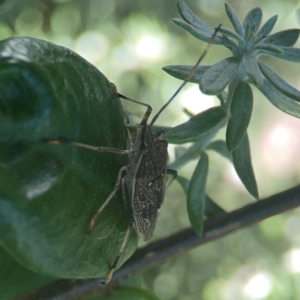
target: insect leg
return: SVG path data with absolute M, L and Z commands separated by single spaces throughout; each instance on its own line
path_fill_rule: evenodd
M 169 188 L 170 186 L 176 178 L 177 176 L 177 172 L 176 170 L 168 169 L 166 170 L 166 174 L 173 175 L 173 176 L 166 185 L 166 188 Z
M 114 189 L 108 197 L 95 214 L 90 221 L 88 227 L 87 234 L 89 235 L 93 228 L 96 220 L 98 216 L 103 210 L 106 206 L 111 200 L 117 192 L 119 189 L 121 184 L 122 178 L 122 174 L 127 168 L 127 166 L 123 166 L 119 171 L 116 184 L 115 185 Z
M 128 150 L 122 150 L 114 148 L 104 147 L 98 147 L 80 143 L 68 140 L 69 139 L 43 139 L 43 142 L 50 144 L 56 145 L 63 144 L 67 144 L 82 148 L 88 149 L 93 151 L 102 152 L 107 152 L 119 154 L 128 154 Z
M 123 99 L 126 100 L 142 105 L 147 107 L 147 110 L 143 117 L 141 122 L 140 125 L 145 125 L 152 111 L 152 107 L 148 104 L 132 99 L 125 96 L 121 94 L 119 94 L 118 92 L 116 93 L 118 97 Z
M 106 282 L 102 282 L 102 284 L 106 284 L 111 280 L 113 273 L 114 272 L 118 262 L 127 243 L 129 237 L 130 231 L 133 225 L 133 222 L 131 214 L 130 214 L 127 201 L 128 201 L 126 190 L 125 181 L 123 176 L 122 181 L 122 193 L 124 204 L 124 205 L 128 220 L 128 227 L 123 240 L 119 251 L 118 254 L 115 259 L 109 272 L 105 281 Z

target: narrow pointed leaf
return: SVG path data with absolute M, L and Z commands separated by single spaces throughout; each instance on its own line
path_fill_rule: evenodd
M 164 138 L 170 143 L 179 144 L 196 141 L 199 137 L 211 130 L 224 120 L 226 118 L 226 114 L 221 107 L 213 107 L 192 117 L 188 121 L 173 128 L 164 134 Z
M 176 158 L 177 159 L 168 166 L 171 169 L 177 170 L 184 166 L 189 162 L 193 160 L 198 159 L 202 151 L 211 141 L 220 129 L 225 125 L 226 119 L 217 126 L 208 132 L 201 136 L 200 137 L 194 144 L 187 149 L 186 150 L 183 154 Z
M 225 210 L 223 209 L 217 204 L 207 195 L 206 194 L 205 207 L 205 216 L 207 217 L 211 217 L 217 214 L 225 212 Z M 180 184 L 186 196 L 188 195 L 189 188 L 190 184 L 190 181 L 185 178 L 181 176 L 177 176 L 176 179 Z
M 219 32 L 229 37 L 236 39 L 240 44 L 244 45 L 244 41 L 243 37 L 227 28 L 222 26 L 219 30 Z
M 225 141 L 221 140 L 216 140 L 209 144 L 205 149 L 206 150 L 212 150 L 218 153 L 224 157 L 232 161 L 232 153 L 228 151 L 228 149 Z
M 177 0 L 177 7 L 179 12 L 181 16 L 186 22 L 200 30 L 205 32 L 210 35 L 212 35 L 214 32 L 215 31 L 208 26 L 200 19 L 196 16 L 186 4 L 185 2 L 181 0 Z
M 288 97 L 296 101 L 300 102 L 300 91 L 299 91 L 292 86 L 287 83 L 286 81 L 270 68 L 264 64 L 260 62 L 258 63 L 260 68 L 260 69 L 263 74 L 271 84 L 283 94 Z
M 237 86 L 234 92 L 230 110 L 231 113 L 227 127 L 226 136 L 226 140 L 227 146 L 229 151 L 233 151 L 238 146 L 246 132 L 249 124 L 252 112 L 253 102 L 253 98 L 252 91 L 250 87 L 246 82 L 240 81 Z
M 284 30 L 268 36 L 264 41 L 264 43 L 269 43 L 274 45 L 290 47 L 294 45 L 298 39 L 299 37 L 300 30 L 298 29 L 290 29 L 288 30 Z
M 237 148 L 232 152 L 234 166 L 237 173 L 242 182 L 250 194 L 257 199 L 258 199 L 258 191 L 256 182 L 251 162 L 250 148 L 249 143 L 248 135 L 246 134 L 245 134 L 241 142 Z
M 172 22 L 179 27 L 185 30 L 198 39 L 199 39 L 205 42 L 209 42 L 212 36 L 212 34 L 208 33 L 205 31 L 200 30 L 184 21 L 180 19 L 173 19 Z M 232 51 L 232 50 L 236 48 L 236 44 L 231 40 L 220 36 L 216 36 L 212 41 L 212 44 L 222 45 Z
M 300 118 L 300 104 L 292 99 L 287 97 L 278 91 L 268 80 L 264 79 L 263 84 L 259 87 L 258 88 L 272 104 L 282 111 L 295 117 Z
M 284 54 L 278 54 L 273 52 L 270 54 L 270 52 L 265 50 L 260 50 L 259 54 L 260 53 L 262 55 L 270 55 L 276 57 L 280 59 L 286 60 L 288 61 L 300 63 L 300 50 L 299 48 L 287 47 L 280 47 L 284 52 Z
M 271 44 L 265 43 L 260 43 L 256 45 L 255 46 L 253 49 L 261 51 L 259 50 L 265 50 L 271 53 L 273 52 L 274 54 L 283 55 L 284 53 L 284 51 L 279 47 Z
M 225 3 L 225 9 L 228 16 L 236 32 L 241 36 L 245 35 L 244 34 L 244 30 L 243 27 L 236 14 L 232 7 L 229 4 Z
M 239 66 L 241 62 L 240 60 L 234 57 L 229 57 L 215 64 L 208 69 L 204 74 L 200 82 L 200 86 L 203 93 L 211 95 L 215 95 L 221 93 L 232 80 L 235 76 L 237 72 Z
M 191 71 L 194 66 L 180 65 L 172 65 L 164 67 L 163 66 L 163 70 L 169 74 L 174 77 L 182 80 L 186 80 L 187 76 L 189 75 Z M 198 83 L 198 85 L 203 75 L 210 67 L 211 66 L 207 66 L 201 65 L 200 67 L 199 65 L 193 75 L 189 81 L 189 82 Z
M 278 16 L 276 15 L 272 17 L 265 23 L 257 34 L 257 40 L 268 36 L 272 30 L 277 20 Z
M 120 248 L 128 223 L 126 214 L 123 208 L 121 192 L 109 203 L 96 223 L 90 237 L 85 234 L 90 219 L 114 188 L 119 169 L 128 163 L 126 157 L 108 153 L 100 153 L 68 145 L 52 145 L 41 142 L 43 138 L 52 138 L 65 137 L 71 140 L 91 145 L 127 149 L 128 135 L 124 122 L 126 118 L 121 102 L 117 97 L 111 84 L 101 72 L 77 54 L 68 49 L 43 40 L 24 37 L 14 37 L 0 42 L 0 115 L 0 244 L 20 262 L 30 270 L 50 276 L 64 278 L 84 278 L 101 277 L 106 275 Z M 135 232 L 132 232 L 119 266 L 135 251 L 137 239 Z
M 254 84 L 258 87 L 263 83 L 263 78 L 262 76 L 256 60 L 253 56 L 247 53 L 243 56 L 243 65 L 245 72 Z
M 256 31 L 257 31 L 260 25 L 262 18 L 262 12 L 261 8 L 258 7 L 253 9 L 247 14 L 243 23 L 243 27 L 245 30 L 247 22 L 250 24 L 255 25 Z
M 188 194 L 187 203 L 187 207 L 189 219 L 193 228 L 197 235 L 201 236 L 203 229 L 203 223 L 205 208 L 205 202 L 206 196 L 205 194 L 206 182 L 208 171 L 208 157 L 206 153 L 202 151 L 201 157 L 198 163 L 191 179 Z

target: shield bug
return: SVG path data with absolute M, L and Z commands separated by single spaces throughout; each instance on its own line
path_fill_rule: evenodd
M 161 113 L 171 102 L 183 87 L 190 79 L 208 50 L 221 25 L 220 24 L 213 34 L 206 48 L 194 66 L 186 79 L 180 86 L 174 94 L 152 119 L 148 126 L 147 122 L 152 111 L 151 106 L 147 104 L 127 97 L 119 93 L 113 84 L 117 97 L 148 107 L 135 133 L 130 140 L 130 148 L 127 150 L 123 150 L 112 148 L 92 146 L 65 139 L 44 139 L 44 142 L 51 144 L 67 144 L 99 152 L 108 152 L 116 154 L 128 155 L 129 161 L 129 165 L 120 168 L 115 186 L 113 190 L 91 219 L 88 225 L 87 234 L 90 234 L 98 217 L 113 198 L 120 188 L 122 189 L 122 195 L 125 209 L 128 219 L 128 227 L 117 255 L 103 284 L 110 282 L 111 278 L 128 240 L 130 232 L 133 228 L 147 240 L 151 238 L 153 231 L 155 227 L 158 214 L 163 202 L 166 187 L 165 182 L 165 175 L 170 174 L 176 176 L 177 172 L 173 170 L 169 170 L 166 165 L 168 153 L 167 151 L 168 145 L 167 141 L 163 139 L 163 129 L 153 133 L 150 129 L 154 124 Z

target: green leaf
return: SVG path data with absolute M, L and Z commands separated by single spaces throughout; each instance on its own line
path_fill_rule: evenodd
M 187 76 L 189 75 L 191 71 L 194 66 L 180 65 L 172 65 L 164 67 L 163 66 L 163 70 L 169 74 L 174 77 L 182 80 L 186 80 Z M 208 70 L 210 66 L 206 66 L 202 65 L 200 67 L 199 65 L 189 81 L 189 82 L 198 83 L 198 85 L 204 73 Z
M 298 39 L 299 37 L 300 30 L 298 29 L 290 29 L 288 30 L 284 30 L 268 36 L 264 41 L 264 43 L 269 43 L 274 45 L 290 47 L 294 45 Z
M 250 148 L 249 143 L 248 136 L 249 135 L 245 134 L 241 142 L 237 148 L 232 152 L 234 166 L 237 173 L 242 182 L 250 194 L 254 197 L 258 199 L 258 191 L 256 182 L 251 162 Z
M 277 20 L 278 16 L 276 15 L 272 17 L 265 23 L 257 34 L 256 40 L 258 41 L 259 40 L 268 36 L 272 30 Z
M 202 151 L 201 157 L 192 176 L 188 192 L 187 207 L 189 219 L 193 228 L 197 235 L 201 236 L 203 229 L 203 222 L 205 207 L 205 202 L 206 196 L 205 194 L 206 182 L 208 171 L 208 157 L 206 153 Z
M 181 155 L 173 162 L 167 167 L 170 169 L 178 170 L 189 162 L 193 160 L 198 159 L 201 153 L 202 149 L 204 149 L 211 141 L 219 130 L 224 126 L 225 122 L 225 121 L 219 124 L 214 128 L 205 134 L 201 136 L 200 137 L 197 142 L 196 142 L 191 146 Z
M 225 9 L 228 16 L 236 32 L 241 36 L 245 35 L 244 34 L 244 30 L 243 27 L 238 18 L 235 12 L 231 6 L 229 4 L 225 3 Z
M 283 55 L 272 52 L 271 54 L 268 52 L 270 51 L 262 50 L 259 51 L 260 55 L 270 55 L 276 57 L 280 59 L 286 60 L 299 63 L 300 61 L 300 50 L 299 48 L 285 47 L 280 47 L 284 52 L 284 54 Z
M 261 8 L 258 7 L 253 9 L 247 14 L 243 23 L 243 27 L 244 29 L 246 28 L 246 24 L 248 23 L 252 25 L 255 25 L 256 31 L 257 31 L 260 25 L 262 18 L 262 12 Z
M 273 53 L 279 55 L 283 55 L 284 53 L 284 51 L 279 47 L 271 44 L 265 43 L 260 43 L 256 45 L 255 45 L 253 49 L 261 51 L 259 50 L 265 50 L 269 52 L 269 53 Z
M 215 127 L 222 121 L 226 118 L 226 114 L 221 107 L 213 107 L 209 109 L 196 115 L 191 118 L 186 122 L 177 126 L 176 126 L 164 134 L 164 138 L 169 142 L 167 143 L 180 144 L 196 141 L 200 136 L 211 130 Z
M 221 140 L 216 140 L 209 144 L 205 149 L 206 150 L 212 150 L 218 153 L 224 157 L 232 161 L 232 153 L 228 151 L 228 149 L 225 141 Z
M 122 105 L 109 81 L 92 65 L 69 49 L 41 40 L 23 37 L 14 37 L 0 42 L 0 83 L 1 87 L 0 112 L 0 244 L 20 262 L 30 270 L 50 276 L 64 278 L 88 278 L 105 276 L 120 248 L 128 223 L 123 207 L 121 191 L 106 207 L 97 220 L 90 237 L 85 234 L 89 221 L 114 188 L 119 169 L 127 163 L 127 157 L 109 153 L 99 153 L 69 145 L 52 145 L 40 142 L 44 138 L 66 137 L 71 140 L 91 145 L 126 149 L 128 141 L 127 130 L 123 122 L 127 118 Z M 132 254 L 136 247 L 137 240 L 136 233 L 132 232 L 124 253 L 121 257 L 120 265 Z
M 176 18 L 172 20 L 173 23 L 179 27 L 185 30 L 198 39 L 199 39 L 205 42 L 209 42 L 212 36 L 212 34 L 208 33 L 205 31 L 200 30 L 184 21 Z M 227 38 L 217 36 L 210 42 L 213 44 L 222 45 L 227 48 L 231 51 L 233 51 L 233 49 L 236 49 L 236 44 L 231 40 Z
M 264 84 L 257 88 L 259 88 L 259 89 L 271 103 L 279 109 L 286 113 L 296 117 L 300 119 L 300 104 L 292 99 L 285 96 L 281 93 L 270 83 L 265 79 L 264 79 L 263 83 Z
M 0 248 L 0 279 L 0 294 L 2 300 L 9 299 L 18 295 L 22 295 L 23 294 L 31 291 L 53 281 L 57 279 L 40 275 L 30 271 L 21 265 L 10 256 L 7 252 Z
M 226 136 L 226 140 L 227 146 L 229 151 L 233 151 L 238 146 L 246 132 L 249 124 L 252 112 L 253 102 L 253 98 L 252 91 L 250 87 L 246 82 L 240 81 L 237 86 L 234 92 L 230 110 L 231 110 L 231 113 L 227 127 Z
M 257 87 L 261 86 L 263 82 L 263 78 L 261 74 L 256 60 L 255 57 L 254 57 L 248 53 L 245 53 L 243 57 L 243 61 L 242 63 L 246 74 Z
M 131 286 L 122 286 L 115 289 L 114 289 L 110 295 L 105 297 L 101 297 L 101 299 L 116 300 L 159 300 L 162 298 L 160 298 L 152 292 L 148 290 L 139 287 Z M 96 300 L 100 299 L 99 296 L 97 297 L 89 298 L 89 300 Z
M 205 206 L 205 216 L 207 217 L 211 217 L 220 213 L 226 212 L 222 208 L 213 201 L 210 197 L 206 195 Z M 185 192 L 186 196 L 188 195 L 189 185 L 190 185 L 190 181 L 185 178 L 181 176 L 177 176 L 176 178 Z
M 261 71 L 268 81 L 278 90 L 283 94 L 288 97 L 298 102 L 300 102 L 300 91 L 299 91 L 290 85 L 281 77 L 275 72 L 270 68 L 264 64 L 260 62 L 258 62 Z
M 200 86 L 202 91 L 206 94 L 213 95 L 221 93 L 231 81 L 232 81 L 236 74 L 239 66 L 241 62 L 240 60 L 234 57 L 229 57 L 213 65 L 205 72 L 200 81 Z
M 235 39 L 242 45 L 246 44 L 245 43 L 243 37 L 227 28 L 222 26 L 222 27 L 219 28 L 219 32 L 224 34 L 225 35 Z
M 177 5 L 178 11 L 180 14 L 180 15 L 186 22 L 200 30 L 205 32 L 211 36 L 214 32 L 214 30 L 213 30 L 208 26 L 192 12 L 185 2 L 181 0 L 177 0 Z

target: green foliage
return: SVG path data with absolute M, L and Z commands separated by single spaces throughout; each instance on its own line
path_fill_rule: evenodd
M 105 276 L 121 245 L 127 225 L 120 192 L 105 210 L 99 219 L 90 237 L 85 235 L 90 218 L 109 195 L 115 184 L 116 176 L 120 167 L 126 164 L 126 158 L 114 154 L 98 153 L 66 145 L 51 145 L 41 142 L 45 138 L 67 137 L 72 140 L 88 144 L 121 148 L 127 148 L 127 131 L 124 125 L 125 114 L 119 100 L 115 96 L 114 90 L 109 81 L 92 65 L 70 50 L 45 41 L 31 38 L 18 37 L 1 41 L 0 46 L 0 85 L 1 95 L 0 106 L 1 110 L 0 127 L 1 159 L 0 170 L 0 245 L 27 268 L 38 273 L 61 278 L 88 278 Z M 136 248 L 136 236 L 133 231 L 121 261 L 120 266 Z

